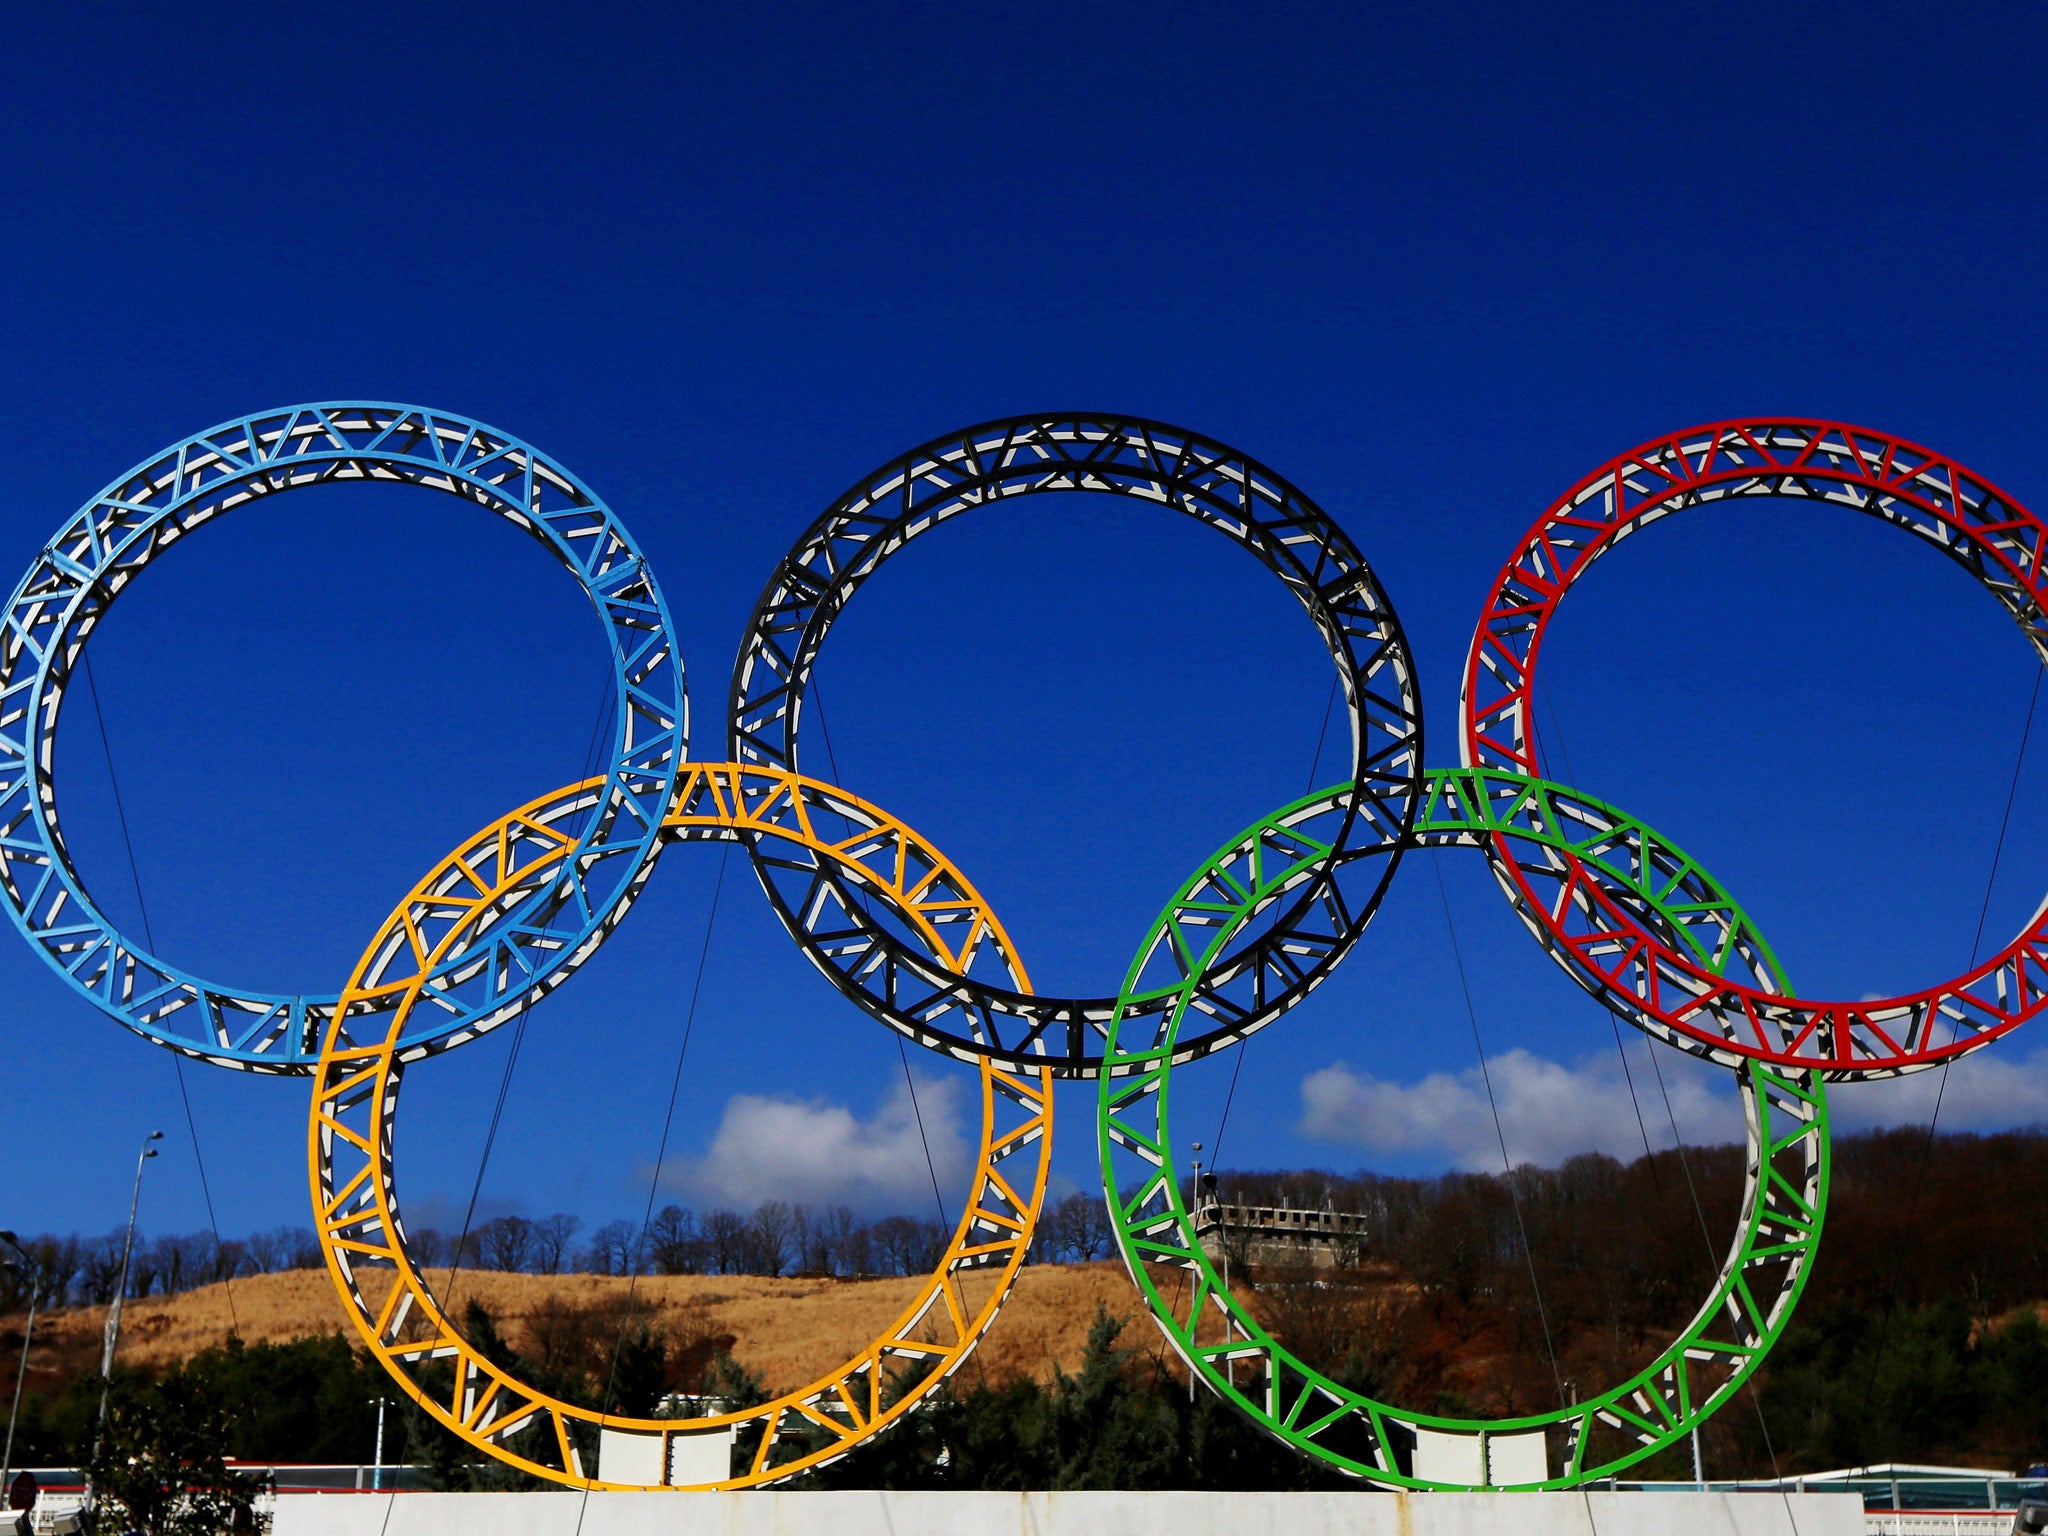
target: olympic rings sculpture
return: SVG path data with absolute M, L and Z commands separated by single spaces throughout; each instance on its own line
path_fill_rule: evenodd
M 786 1479 L 852 1449 L 908 1412 L 961 1364 L 1006 1297 L 1028 1250 L 1050 1165 L 1051 1071 L 1041 1066 L 1037 1082 L 982 1059 L 980 1150 L 970 1198 L 946 1252 L 910 1304 L 881 1337 L 832 1373 L 759 1407 L 686 1421 L 621 1417 L 563 1401 L 520 1382 L 459 1335 L 406 1250 L 396 1191 L 396 1107 L 409 1016 L 429 998 L 436 962 L 540 867 L 571 857 L 574 843 L 552 826 L 605 790 L 601 779 L 538 800 L 482 830 L 409 893 L 366 950 L 330 1022 L 317 1073 L 309 1152 L 321 1241 L 352 1324 L 408 1395 L 465 1441 L 535 1475 L 592 1488 L 741 1487 Z M 890 905 L 942 963 L 955 964 L 983 942 L 1011 958 L 1009 941 L 982 900 L 934 850 L 878 809 L 790 772 L 691 764 L 664 830 L 678 838 L 779 839 L 843 870 L 864 892 Z M 692 1476 L 692 1443 L 719 1454 L 730 1440 L 740 1466 Z M 924 1368 L 912 1384 L 885 1402 L 885 1365 L 893 1359 Z M 381 1299 L 366 1295 L 357 1271 L 366 1261 L 397 1276 Z M 995 1282 L 978 1306 L 968 1303 L 962 1279 L 992 1269 Z M 1028 1150 L 1036 1154 L 1027 1180 L 1000 1165 Z M 852 825 L 844 836 L 821 835 L 817 824 L 837 817 Z M 358 1046 L 368 1020 L 383 1021 L 383 1036 Z M 1008 959 L 1015 985 L 1029 989 L 1021 966 Z M 951 1339 L 929 1338 L 930 1324 L 943 1324 Z
M 524 891 L 495 928 L 515 965 L 488 973 L 456 1012 L 425 1019 L 417 1045 L 441 1049 L 488 1028 L 561 979 L 619 917 L 648 873 L 688 736 L 683 676 L 664 602 L 638 549 L 608 508 L 568 472 L 522 442 L 465 418 L 404 406 L 352 403 L 305 406 L 233 421 L 169 447 L 116 480 L 68 521 L 33 563 L 10 599 L 0 654 L 0 893 L 17 927 L 66 982 L 118 1022 L 187 1055 L 248 1071 L 308 1072 L 335 998 L 267 994 L 220 986 L 162 962 L 101 915 L 73 866 L 60 829 L 52 771 L 59 710 L 73 668 L 91 632 L 122 590 L 156 557 L 210 520 L 291 490 L 352 481 L 385 481 L 445 491 L 503 517 L 542 543 L 582 584 L 605 625 L 618 690 L 607 794 L 589 807 L 577 832 L 579 852 L 546 888 Z M 568 933 L 541 933 L 554 916 L 573 907 L 579 919 Z
M 1161 423 L 1122 417 L 1007 418 L 932 441 L 874 470 L 816 520 L 779 564 L 754 612 L 738 655 L 729 710 L 729 750 L 735 761 L 796 767 L 806 685 L 829 628 L 859 586 L 911 540 L 950 519 L 1015 498 L 1064 491 L 1105 493 L 1162 504 L 1234 539 L 1281 580 L 1314 622 L 1334 661 L 1347 707 L 1353 770 L 1331 852 L 1251 934 L 1199 978 L 1200 1008 L 1214 1024 L 1182 1042 L 1183 1060 L 1203 1055 L 1250 1035 L 1312 990 L 1364 931 L 1393 874 L 1391 860 L 1374 867 L 1375 882 L 1348 892 L 1335 876 L 1352 844 L 1375 845 L 1408 827 L 1415 813 L 1422 763 L 1422 713 L 1406 638 L 1378 582 L 1347 534 L 1312 501 L 1273 470 L 1219 443 Z M 792 935 L 849 996 L 911 1039 L 970 1061 L 988 1055 L 1020 1067 L 1050 1060 L 1063 1077 L 1093 1077 L 1115 1000 L 1026 996 L 973 976 L 932 977 L 897 948 L 877 967 L 867 950 L 835 952 L 757 860 L 764 888 Z
M 1595 470 L 1539 517 L 1490 592 L 1465 665 L 1461 769 L 1427 770 L 1414 666 L 1397 616 L 1362 555 L 1330 516 L 1275 471 L 1212 439 L 1137 417 L 1018 416 L 933 440 L 855 482 L 780 561 L 750 620 L 732 676 L 726 763 L 689 762 L 683 667 L 654 576 L 614 514 L 565 469 L 518 440 L 467 419 L 418 407 L 343 401 L 249 416 L 173 445 L 112 484 L 61 528 L 14 591 L 0 645 L 0 892 L 18 930 L 75 991 L 121 1024 L 174 1051 L 241 1070 L 312 1075 L 307 1154 L 317 1229 L 342 1306 L 370 1352 L 442 1426 L 492 1456 L 543 1478 L 582 1488 L 746 1487 L 778 1482 L 838 1457 L 901 1418 L 961 1364 L 998 1313 L 1031 1244 L 1049 1170 L 1054 1080 L 1097 1080 L 1098 1152 L 1119 1251 L 1167 1340 L 1209 1388 L 1298 1452 L 1375 1483 L 1412 1488 L 1564 1488 L 1616 1473 L 1693 1430 L 1755 1374 L 1795 1308 L 1824 1225 L 1830 1161 L 1825 1083 L 1902 1075 L 1980 1048 L 2035 1015 L 2048 993 L 2048 904 L 1998 955 L 1959 978 L 1901 997 L 1849 1005 L 1793 995 L 1767 942 L 1726 890 L 1671 840 L 1601 800 L 1543 777 L 1529 716 L 1540 646 L 1556 604 L 1605 548 L 1660 517 L 1705 501 L 1770 494 L 1845 505 L 1901 526 L 1961 562 L 2012 614 L 2045 660 L 2048 527 L 1988 481 L 1901 439 L 1821 420 L 1731 420 L 1652 441 Z M 492 1029 L 565 980 L 624 917 L 665 846 L 707 839 L 741 844 L 784 927 L 840 993 L 881 1023 L 979 1071 L 983 1127 L 971 1192 L 951 1243 L 902 1316 L 835 1371 L 755 1409 L 692 1419 L 624 1419 L 523 1383 L 464 1339 L 407 1247 L 397 1188 L 397 1093 L 408 1066 Z M 1708 1296 L 1679 1336 L 1627 1380 L 1549 1413 L 1487 1421 L 1418 1413 L 1353 1392 L 1292 1353 L 1204 1254 L 1170 1150 L 1171 1072 L 1266 1027 L 1323 981 L 1369 924 L 1406 853 L 1480 849 L 1523 923 L 1578 986 L 1646 1033 L 1736 1071 L 1749 1136 L 1743 1222 Z M 617 687 L 606 771 L 522 805 L 463 842 L 400 899 L 336 994 L 288 997 L 220 986 L 161 961 L 106 920 L 73 867 L 59 824 L 52 770 L 58 709 L 86 641 L 113 598 L 160 552 L 210 519 L 284 490 L 353 479 L 427 486 L 481 505 L 532 535 L 578 578 L 605 625 Z M 1343 781 L 1278 810 L 1224 843 L 1166 903 L 1113 996 L 1039 995 L 999 920 L 962 872 L 898 818 L 798 766 L 804 700 L 827 632 L 861 583 L 920 533 L 991 503 L 1063 490 L 1108 493 L 1168 506 L 1231 537 L 1284 583 L 1326 641 L 1346 703 L 1352 762 Z
M 1763 419 L 1724 422 L 1643 444 L 1594 471 L 1545 511 L 1490 591 L 1466 664 L 1462 752 L 1467 766 L 1498 766 L 1540 776 L 1529 707 L 1542 640 L 1560 599 L 1602 553 L 1633 532 L 1684 508 L 1752 495 L 1810 499 L 1867 513 L 1923 539 L 1962 565 L 2013 615 L 2036 652 L 2047 661 L 2048 526 L 2010 496 L 1956 463 L 1896 437 L 1824 421 Z M 1632 1021 L 1681 1048 L 1720 1061 L 1749 1058 L 1784 1066 L 1820 1068 L 1837 1080 L 1861 1080 L 1907 1073 L 1975 1049 L 2031 1018 L 2048 1000 L 2048 903 L 1995 955 L 1962 976 L 1905 996 L 1852 1003 L 1767 996 L 1754 985 L 1724 978 L 1646 932 L 1640 949 L 1600 974 L 1607 999 Z M 1519 886 L 1522 870 L 1513 849 L 1497 838 L 1491 851 L 1504 884 Z M 1563 921 L 1524 893 L 1519 901 L 1558 942 L 1570 942 Z
M 1315 841 L 1303 832 L 1342 790 L 1311 796 L 1249 827 L 1196 872 L 1156 922 L 1128 971 L 1109 1046 L 1132 1077 L 1100 1080 L 1099 1141 L 1117 1242 L 1152 1311 L 1189 1368 L 1283 1442 L 1345 1471 L 1411 1489 L 1441 1487 L 1447 1470 L 1465 1485 L 1561 1488 L 1614 1474 L 1685 1437 L 1742 1387 L 1782 1331 L 1803 1288 L 1825 1212 L 1830 1154 L 1822 1076 L 1744 1063 L 1740 1076 L 1748 1136 L 1744 1223 L 1709 1294 L 1684 1330 L 1636 1375 L 1592 1398 L 1545 1413 L 1495 1421 L 1406 1412 L 1342 1385 L 1292 1354 L 1229 1287 L 1198 1239 L 1181 1181 L 1170 1174 L 1169 1086 L 1176 1028 L 1193 1000 L 1185 982 L 1148 983 L 1146 975 L 1159 952 L 1188 942 L 1191 925 L 1209 950 L 1227 942 L 1233 926 L 1296 878 Z M 1428 809 L 1413 831 L 1410 847 L 1488 847 L 1494 838 L 1513 838 L 1584 863 L 1676 944 L 1706 963 L 1738 953 L 1761 956 L 1772 984 L 1783 980 L 1745 914 L 1695 865 L 1632 819 L 1563 787 L 1493 771 L 1433 774 Z M 1131 1047 L 1121 1039 L 1125 1015 L 1149 1019 L 1160 996 L 1171 1000 L 1164 1030 Z M 1680 881 L 1642 851 L 1653 847 L 1687 871 Z M 1165 1293 L 1156 1277 L 1164 1269 L 1193 1284 Z M 1706 944 L 1693 917 L 1702 910 L 1721 937 Z M 1138 1177 L 1122 1179 L 1123 1152 L 1134 1155 Z

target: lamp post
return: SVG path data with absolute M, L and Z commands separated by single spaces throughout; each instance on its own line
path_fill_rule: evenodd
M 151 1143 L 162 1139 L 161 1131 L 152 1131 L 144 1140 L 138 1159 L 118 1283 L 113 1295 L 104 1332 L 101 1368 L 102 1384 L 93 1456 L 97 1457 L 108 1414 L 110 1379 L 118 1338 L 123 1301 L 128 1280 L 141 1183 L 147 1160 L 157 1157 L 158 1153 Z
M 11 1469 L 11 1454 L 28 1356 L 32 1341 L 40 1275 L 39 1270 L 13 1231 L 0 1230 L 0 1239 L 20 1257 L 19 1262 L 8 1262 L 5 1267 L 14 1268 L 28 1276 L 29 1306 L 20 1361 L 18 1367 L 4 1450 L 0 1450 L 0 1497 L 4 1497 Z
M 1199 1223 L 1202 1193 L 1201 1177 L 1202 1167 L 1200 1155 L 1203 1149 L 1203 1142 L 1195 1141 L 1191 1144 L 1193 1153 L 1193 1192 L 1191 1226 Z M 1195 1399 L 1195 1366 L 1191 1354 L 1188 1361 L 1188 1400 L 1191 1408 Z M 1189 1336 L 1192 1343 L 1199 1326 L 1199 1307 L 1195 1313 L 1191 1315 Z
M 381 1395 L 374 1400 L 377 1408 L 377 1420 L 373 1470 L 372 1475 L 372 1492 L 381 1491 L 381 1486 L 383 1466 L 382 1459 L 387 1398 Z

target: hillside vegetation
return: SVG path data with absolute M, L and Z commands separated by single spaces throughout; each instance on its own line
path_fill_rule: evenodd
M 846 1360 L 881 1333 L 915 1294 L 920 1280 L 896 1277 L 854 1280 L 726 1275 L 616 1277 L 585 1274 L 541 1275 L 480 1271 L 459 1273 L 450 1287 L 435 1273 L 436 1292 L 458 1319 L 472 1300 L 481 1304 L 501 1333 L 523 1352 L 540 1353 L 575 1317 L 619 1321 L 632 1285 L 634 1314 L 685 1344 L 698 1339 L 721 1348 L 747 1369 L 777 1384 L 805 1382 Z M 120 1359 L 123 1367 L 161 1372 L 236 1334 L 245 1344 L 274 1344 L 338 1333 L 357 1342 L 326 1270 L 302 1268 L 217 1283 L 179 1294 L 125 1301 Z M 1127 1313 L 1133 1292 L 1120 1262 L 1026 1267 L 991 1332 L 967 1365 L 968 1380 L 1051 1379 L 1055 1367 L 1078 1370 L 1090 1321 L 1099 1303 Z M 97 1368 L 106 1308 L 87 1305 L 38 1316 L 30 1389 L 51 1387 Z M 0 1319 L 0 1353 L 13 1368 L 25 1316 Z
M 1590 1393 L 1652 1359 L 1699 1305 L 1734 1231 L 1744 1185 L 1741 1149 L 1718 1146 L 1621 1162 L 1587 1155 L 1555 1169 L 1408 1179 L 1316 1172 L 1225 1172 L 1226 1198 L 1357 1211 L 1368 1221 L 1368 1260 L 1355 1271 L 1233 1273 L 1252 1306 L 1296 1353 L 1359 1390 L 1419 1410 L 1494 1417 L 1554 1406 L 1560 1379 Z M 1709 1475 L 1762 1475 L 1895 1460 L 2022 1468 L 2048 1460 L 2048 1133 L 1941 1136 L 1901 1130 L 1841 1139 L 1825 1236 L 1796 1317 L 1755 1384 L 1709 1424 L 1702 1438 Z M 666 1393 L 782 1391 L 812 1379 L 876 1335 L 912 1293 L 925 1231 L 910 1221 L 857 1227 L 767 1206 L 747 1218 L 664 1211 L 646 1234 L 606 1232 L 572 1271 L 567 1243 L 523 1246 L 539 1273 L 467 1268 L 432 1275 L 451 1315 L 476 1342 L 575 1399 L 641 1412 Z M 1037 1261 L 964 1369 L 912 1424 L 822 1476 L 849 1486 L 1311 1486 L 1317 1479 L 1185 1380 L 1107 1246 L 1100 1200 L 1076 1195 L 1048 1219 Z M 158 1263 L 146 1294 L 129 1301 L 121 1370 L 134 1378 L 182 1374 L 213 1383 L 235 1406 L 239 1455 L 275 1460 L 365 1460 L 386 1378 L 359 1354 L 324 1269 L 287 1268 L 184 1288 Z M 60 1306 L 39 1322 L 16 1460 L 69 1461 L 90 1427 L 102 1306 L 83 1301 L 100 1271 L 82 1262 L 49 1295 Z M 435 1463 L 456 1479 L 465 1458 L 430 1426 L 402 1414 L 392 1455 Z M 775 1274 L 801 1257 L 855 1268 L 880 1261 L 898 1274 Z M 0 1313 L 0 1374 L 19 1360 L 21 1315 Z M 1639 1469 L 1644 1476 L 1689 1476 L 1689 1455 L 1679 1447 Z M 619 1259 L 672 1273 L 606 1275 Z M 277 1253 L 303 1263 L 303 1251 L 280 1239 Z

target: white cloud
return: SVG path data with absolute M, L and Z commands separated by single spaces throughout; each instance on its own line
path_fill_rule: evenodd
M 1615 1055 L 1594 1053 L 1568 1067 L 1517 1048 L 1488 1060 L 1501 1126 L 1513 1162 L 1552 1165 L 1580 1152 L 1600 1151 L 1626 1160 L 1641 1153 L 1644 1132 L 1635 1119 L 1639 1105 L 1652 1146 L 1670 1146 L 1672 1119 L 1687 1144 L 1727 1143 L 1743 1136 L 1729 1071 L 1660 1045 L 1632 1039 L 1629 1054 L 1635 1097 Z M 1378 1152 L 1431 1152 L 1466 1170 L 1499 1170 L 1502 1152 L 1480 1072 L 1435 1073 L 1412 1085 L 1386 1081 L 1339 1062 L 1303 1078 L 1301 1135 Z M 1905 1079 L 1834 1086 L 1828 1097 L 1837 1134 L 1896 1125 L 1927 1125 L 1937 1092 L 1941 1092 L 1941 1129 L 1987 1131 L 2048 1122 L 2048 1047 L 2023 1056 L 1995 1045 L 1955 1062 L 1943 1092 L 1938 1068 Z M 1670 1097 L 1669 1113 L 1655 1075 L 1659 1066 Z
M 1837 1129 L 1843 1132 L 1895 1125 L 1927 1125 L 1940 1094 L 1940 1129 L 1987 1131 L 2048 1123 L 2048 1047 L 2021 1054 L 2016 1040 L 1996 1042 L 1953 1062 L 1944 1090 L 1940 1067 L 1897 1080 L 1838 1085 L 1830 1090 L 1830 1106 Z
M 1653 1145 L 1671 1145 L 1671 1118 L 1688 1143 L 1728 1141 L 1742 1136 L 1742 1123 L 1726 1070 L 1705 1068 L 1673 1051 L 1661 1065 L 1670 1100 L 1670 1114 L 1647 1063 L 1636 1061 L 1635 1101 L 1616 1057 L 1591 1056 L 1568 1068 L 1518 1048 L 1489 1059 L 1488 1070 L 1509 1154 L 1516 1164 L 1552 1165 L 1581 1152 L 1600 1151 L 1624 1159 L 1641 1154 L 1645 1124 Z M 1467 1170 L 1500 1170 L 1502 1149 L 1478 1066 L 1456 1074 L 1436 1073 L 1411 1086 L 1378 1079 L 1341 1062 L 1308 1075 L 1302 1082 L 1302 1135 L 1382 1152 L 1435 1152 Z
M 919 1077 L 915 1106 L 907 1089 L 899 1085 L 868 1119 L 861 1119 L 843 1104 L 739 1093 L 727 1101 L 718 1129 L 703 1156 L 671 1160 L 662 1182 L 702 1208 L 723 1206 L 745 1211 L 768 1199 L 817 1205 L 844 1203 L 867 1213 L 931 1213 L 933 1168 L 949 1208 L 956 1211 L 973 1165 L 973 1143 L 962 1114 L 965 1096 L 957 1079 Z

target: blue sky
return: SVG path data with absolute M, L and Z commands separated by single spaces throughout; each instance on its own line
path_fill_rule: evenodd
M 1140 412 L 1212 434 L 1280 468 L 1344 523 L 1381 575 L 1416 647 L 1433 760 L 1454 759 L 1458 669 L 1488 581 L 1535 514 L 1585 470 L 1654 433 L 1743 411 L 1839 415 L 1952 453 L 2036 508 L 2048 504 L 2039 15 L 2019 8 L 1828 7 L 1767 28 L 1714 8 L 1046 7 L 430 10 L 369 27 L 288 9 L 45 10 L 18 21 L 1 117 L 5 353 L 0 568 L 21 570 L 65 515 L 149 452 L 230 415 L 316 398 L 413 400 L 483 419 L 534 442 L 596 487 L 638 535 L 664 586 L 689 663 L 697 756 L 717 756 L 733 649 L 773 562 L 815 514 L 868 468 L 933 435 L 1004 413 L 1082 407 Z M 149 912 L 164 953 L 225 980 L 330 989 L 398 893 L 466 831 L 577 774 L 604 677 L 598 623 L 569 580 L 509 527 L 424 491 L 307 491 L 205 529 L 126 592 L 90 647 Z M 1767 504 L 1675 518 L 1618 549 L 1564 606 L 1544 670 L 1577 779 L 1691 847 L 1749 907 L 1805 990 L 1861 997 L 1949 976 L 1968 958 L 2035 665 L 1995 603 L 1920 545 L 1841 511 Z M 1309 783 L 1330 670 L 1300 610 L 1226 541 L 1155 509 L 1072 496 L 944 528 L 888 566 L 838 625 L 818 674 L 844 781 L 938 841 L 997 904 L 1042 985 L 1109 991 L 1149 917 L 1208 850 Z M 808 969 L 736 861 L 727 869 L 666 1177 L 676 1199 L 849 1198 L 878 1210 L 930 1201 L 895 1044 Z M 1416 1170 L 1484 1164 L 1491 1135 L 1435 882 L 1418 861 L 1330 987 L 1249 1046 L 1224 1161 Z M 698 846 L 666 855 L 640 908 L 576 981 L 535 1014 L 482 1190 L 483 1210 L 638 1212 L 720 857 Z M 196 1228 L 206 1219 L 170 1058 L 98 1018 L 12 941 L 0 944 L 0 1226 L 101 1230 L 120 1220 L 135 1139 L 165 1129 L 144 1225 Z M 1607 1017 L 1549 968 L 1470 855 L 1441 862 L 1515 1153 L 1544 1158 L 1638 1136 Z M 305 1086 L 185 1068 L 222 1229 L 303 1221 Z M 421 1220 L 466 1200 L 508 1043 L 501 1033 L 412 1073 L 402 1131 L 402 1190 Z M 135 910 L 96 732 L 75 699 L 59 735 L 60 796 L 81 868 L 117 919 Z M 2039 1120 L 2048 1041 L 2022 1033 L 1954 1074 L 1943 1123 L 1981 1127 Z M 2048 889 L 2048 743 L 2034 743 L 1986 929 L 2003 939 Z M 1739 1134 L 1725 1079 L 1660 1053 L 1688 1137 Z M 938 1160 L 956 1161 L 970 1072 L 914 1053 Z M 1061 1096 L 1060 1187 L 1092 1182 L 1089 1088 Z M 1925 1117 L 1927 1082 L 1842 1097 L 1853 1125 Z M 1187 1137 L 1220 1114 L 1228 1058 L 1177 1079 Z

